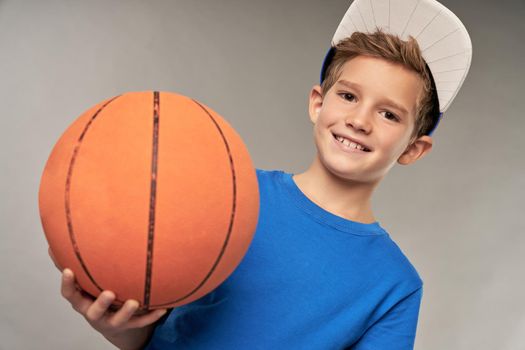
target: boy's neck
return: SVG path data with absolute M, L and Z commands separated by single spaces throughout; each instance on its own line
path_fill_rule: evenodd
M 327 211 L 350 220 L 362 223 L 372 223 L 376 221 L 372 212 L 370 199 L 374 189 L 377 187 L 378 182 L 374 183 L 350 182 L 337 177 L 328 171 L 321 163 L 317 156 L 306 171 L 293 176 L 293 180 L 303 193 L 312 201 Z

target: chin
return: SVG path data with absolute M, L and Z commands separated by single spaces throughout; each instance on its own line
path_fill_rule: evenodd
M 362 177 L 366 177 L 363 173 L 354 169 L 349 169 L 349 167 L 343 167 L 335 165 L 325 163 L 324 161 L 321 161 L 326 172 L 335 177 L 339 179 L 344 181 L 355 182 L 369 182 Z

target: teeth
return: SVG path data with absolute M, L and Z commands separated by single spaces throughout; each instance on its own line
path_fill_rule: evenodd
M 336 138 L 339 142 L 343 143 L 346 147 L 355 148 L 360 150 L 364 150 L 364 147 L 354 142 L 352 142 L 342 137 L 338 136 L 336 136 Z

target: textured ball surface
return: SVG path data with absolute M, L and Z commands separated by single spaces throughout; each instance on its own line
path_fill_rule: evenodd
M 116 292 L 118 305 L 130 298 L 139 300 L 142 310 L 180 306 L 200 298 L 214 289 L 232 273 L 247 252 L 257 225 L 259 206 L 259 194 L 256 173 L 247 149 L 239 135 L 224 119 L 208 107 L 187 97 L 173 93 L 147 91 L 126 93 L 95 105 L 74 121 L 55 144 L 42 175 L 39 193 L 40 216 L 46 237 L 58 264 L 72 269 L 81 288 L 94 296 L 107 289 Z

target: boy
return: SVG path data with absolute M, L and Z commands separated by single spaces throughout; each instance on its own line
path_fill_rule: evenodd
M 62 293 L 96 330 L 121 349 L 251 349 L 413 349 L 423 283 L 414 267 L 375 219 L 370 206 L 373 191 L 395 163 L 407 165 L 419 160 L 432 149 L 432 140 L 430 135 L 437 125 L 441 112 L 447 108 L 462 84 L 470 64 L 470 40 L 460 21 L 448 10 L 433 0 L 407 1 L 355 0 L 337 30 L 321 71 L 321 85 L 314 86 L 310 92 L 309 113 L 313 124 L 317 154 L 309 168 L 303 173 L 294 175 L 283 172 L 257 169 L 261 206 L 256 234 L 248 252 L 233 274 L 212 292 L 197 301 L 174 309 L 163 317 L 166 310 L 156 310 L 143 315 L 134 315 L 139 303 L 130 299 L 115 313 L 107 309 L 116 296 L 110 291 L 105 291 L 94 301 L 75 288 L 73 273 L 68 269 L 63 270 Z M 375 28 L 382 20 L 386 29 L 369 32 L 366 28 Z

